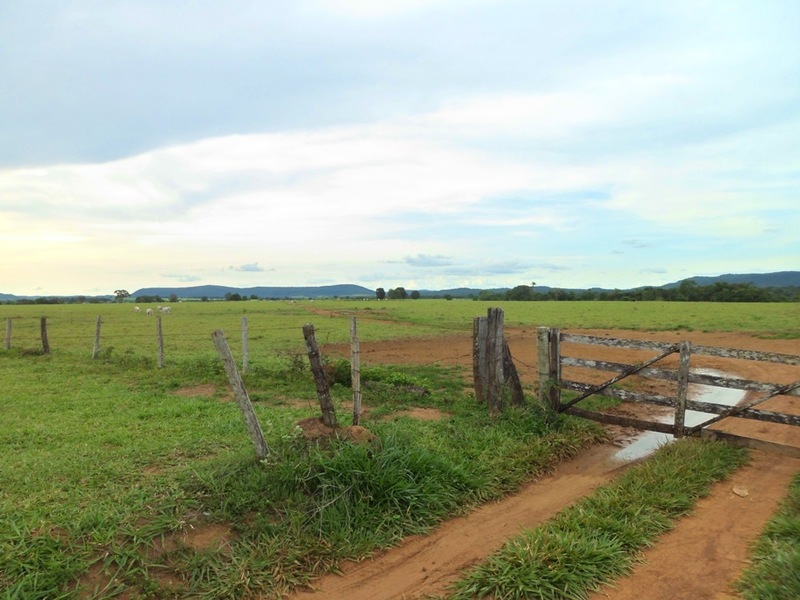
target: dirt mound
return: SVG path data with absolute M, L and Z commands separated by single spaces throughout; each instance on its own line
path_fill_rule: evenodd
M 341 439 L 350 441 L 359 444 L 366 444 L 375 440 L 376 436 L 364 427 L 356 425 L 339 427 L 333 428 L 325 425 L 321 417 L 314 417 L 299 421 L 297 425 L 302 430 L 302 434 L 305 439 L 316 442 L 334 439 Z

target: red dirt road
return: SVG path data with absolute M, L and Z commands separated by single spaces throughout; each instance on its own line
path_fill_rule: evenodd
M 447 586 L 458 578 L 459 572 L 487 556 L 513 534 L 549 519 L 561 509 L 608 481 L 624 466 L 610 458 L 616 449 L 610 445 L 591 448 L 574 460 L 563 463 L 554 473 L 524 487 L 515 496 L 478 508 L 469 515 L 446 522 L 426 537 L 410 537 L 401 544 L 360 563 L 343 565 L 343 575 L 328 575 L 314 582 L 314 589 L 299 592 L 290 597 L 296 600 L 361 600 L 418 599 L 446 592 Z M 783 498 L 793 475 L 800 471 L 800 460 L 754 451 L 752 464 L 738 471 L 730 480 L 716 485 L 708 496 L 699 502 L 693 514 L 679 522 L 675 530 L 661 537 L 658 543 L 644 554 L 644 562 L 632 575 L 592 596 L 593 600 L 644 598 L 662 600 L 682 598 L 722 600 L 736 597 L 731 584 L 747 564 L 748 548 Z M 361 343 L 362 360 L 376 363 L 407 364 L 441 363 L 471 368 L 471 341 L 468 335 L 428 340 L 395 341 L 384 346 Z M 800 340 L 765 340 L 741 334 L 728 333 L 668 332 L 655 333 L 602 331 L 585 333 L 615 337 L 673 341 L 688 339 L 694 344 L 800 354 Z M 535 381 L 535 331 L 507 330 L 510 347 L 525 385 Z M 800 368 L 786 365 L 736 361 L 735 376 L 784 384 L 800 378 Z M 753 434 L 800 447 L 800 432 L 795 428 L 778 427 L 754 421 L 738 420 L 736 433 Z M 781 397 L 769 402 L 782 411 L 800 414 L 800 399 Z M 604 348 L 605 360 L 617 361 L 613 349 Z

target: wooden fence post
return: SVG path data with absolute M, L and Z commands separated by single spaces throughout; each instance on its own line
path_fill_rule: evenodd
M 487 402 L 488 369 L 488 365 L 486 357 L 487 317 L 475 317 L 473 320 L 473 380 L 475 397 L 478 402 Z
M 101 325 L 102 321 L 99 315 L 96 322 L 96 330 L 95 334 L 93 350 L 92 355 L 92 359 L 96 359 L 99 353 L 100 347 L 100 343 Z
M 538 327 L 537 332 L 537 360 L 539 384 L 539 397 L 541 405 L 557 411 L 560 406 L 560 389 L 558 385 L 560 378 L 560 332 L 558 328 Z
M 489 413 L 493 415 L 499 414 L 503 408 L 503 401 L 502 392 L 505 379 L 503 371 L 503 336 L 504 314 L 501 308 L 489 308 L 487 315 L 487 331 L 486 358 L 488 363 L 487 398 Z
M 264 459 L 269 455 L 270 451 L 257 418 L 241 377 L 236 369 L 236 365 L 229 347 L 222 331 L 216 329 L 212 334 L 212 339 L 221 359 L 235 397 L 252 440 L 258 459 Z
M 242 374 L 246 374 L 248 368 L 249 358 L 248 331 L 248 324 L 247 317 L 243 316 L 241 320 L 242 344 Z
M 505 376 L 505 383 L 510 389 L 510 397 L 512 405 L 521 406 L 525 404 L 524 395 L 520 379 L 516 368 L 513 361 L 508 344 L 504 337 L 503 342 L 503 369 Z
M 688 340 L 680 343 L 680 350 L 678 374 L 675 412 L 674 423 L 674 438 L 680 438 L 684 436 L 685 418 L 685 414 L 688 395 L 688 379 L 690 371 L 690 366 L 691 344 Z
M 5 348 L 6 350 L 10 350 L 11 348 L 12 320 L 10 317 L 9 317 L 6 322 Z
M 353 392 L 353 425 L 360 425 L 360 420 L 362 399 L 361 386 L 360 346 L 357 330 L 357 319 L 354 315 L 351 319 L 351 384 Z
M 40 330 L 43 354 L 50 354 L 50 348 L 48 339 L 47 328 L 47 317 L 41 317 L 40 326 Z
M 157 326 L 157 364 L 158 368 L 163 368 L 164 356 L 164 345 L 163 341 L 162 320 L 160 315 L 158 315 L 156 320 Z
M 312 373 L 314 377 L 316 388 L 321 410 L 323 423 L 328 427 L 337 428 L 338 424 L 333 403 L 331 398 L 328 384 L 315 336 L 314 326 L 310 324 L 303 325 L 303 333 L 305 340 Z

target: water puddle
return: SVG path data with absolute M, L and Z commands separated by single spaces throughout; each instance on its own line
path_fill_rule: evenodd
M 662 446 L 671 442 L 675 438 L 670 434 L 648 431 L 642 431 L 635 436 L 629 444 L 622 448 L 613 455 L 614 460 L 620 462 L 628 462 L 648 456 Z M 745 398 L 746 391 L 699 384 L 690 384 L 688 392 L 690 400 L 731 406 L 735 406 Z M 685 426 L 690 427 L 698 425 L 709 420 L 715 416 L 713 413 L 707 413 L 691 410 L 687 410 L 685 414 Z M 733 375 L 713 369 L 694 369 L 693 373 L 725 377 L 734 377 Z M 674 412 L 670 412 L 655 420 L 671 424 L 674 420 Z

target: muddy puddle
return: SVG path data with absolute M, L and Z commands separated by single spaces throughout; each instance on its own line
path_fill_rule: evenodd
M 629 462 L 643 458 L 653 453 L 660 447 L 673 441 L 674 435 L 657 432 L 643 431 L 635 436 L 630 443 L 614 453 L 613 460 L 622 463 Z M 688 392 L 690 400 L 730 406 L 734 406 L 744 400 L 747 391 L 699 384 L 690 384 Z M 691 410 L 687 410 L 685 414 L 685 423 L 686 427 L 693 427 L 707 421 L 717 415 Z M 715 369 L 695 369 L 694 373 L 724 377 L 733 377 L 732 375 Z M 661 422 L 671 424 L 674 420 L 674 411 L 668 411 L 663 415 L 655 419 Z

